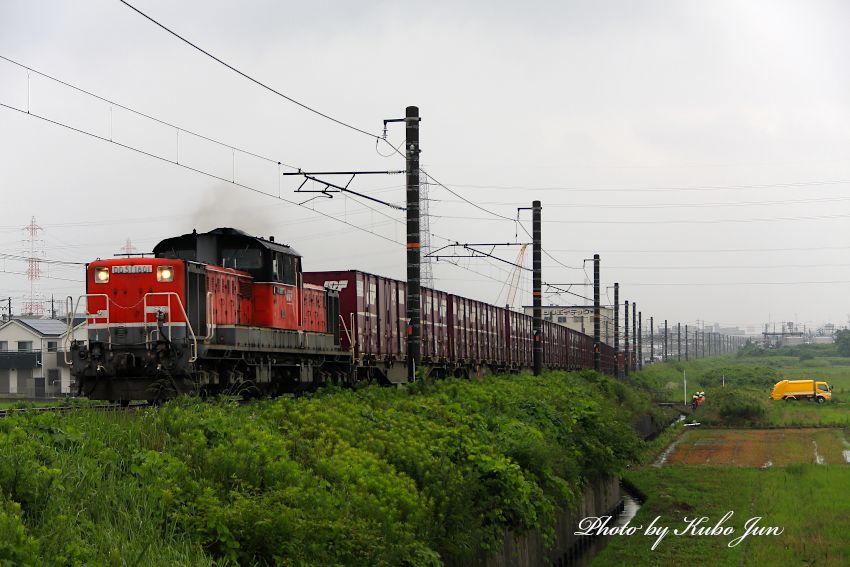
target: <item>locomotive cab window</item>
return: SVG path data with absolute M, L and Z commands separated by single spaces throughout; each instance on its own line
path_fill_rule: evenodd
M 295 285 L 296 281 L 297 267 L 298 258 L 296 257 L 280 253 L 276 253 L 274 262 L 275 268 L 275 274 L 278 281 L 286 284 Z
M 241 248 L 222 248 L 221 255 L 222 266 L 237 269 L 258 269 L 262 268 L 262 255 L 261 250 L 247 247 Z

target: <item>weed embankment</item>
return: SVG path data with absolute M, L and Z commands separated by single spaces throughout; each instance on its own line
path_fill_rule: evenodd
M 439 565 L 445 559 L 462 560 L 499 544 L 506 530 L 517 532 L 538 529 L 549 535 L 556 508 L 576 501 L 587 479 L 619 473 L 643 447 L 632 427 L 638 416 L 652 410 L 660 424 L 665 418 L 650 406 L 648 396 L 605 376 L 589 373 L 499 377 L 482 380 L 451 380 L 399 390 L 371 387 L 358 390 L 325 390 L 313 396 L 240 405 L 226 401 L 205 402 L 183 399 L 134 415 L 87 412 L 17 416 L 0 420 L 0 535 L 0 563 L 51 565 L 128 564 L 164 565 L 259 564 L 307 565 Z

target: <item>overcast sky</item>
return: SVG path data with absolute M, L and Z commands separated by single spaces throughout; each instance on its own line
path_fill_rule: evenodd
M 621 299 L 636 301 L 645 318 L 694 324 L 698 320 L 744 326 L 792 320 L 811 326 L 848 322 L 850 287 L 850 64 L 850 4 L 839 0 L 547 2 L 249 2 L 134 0 L 136 7 L 223 59 L 291 97 L 364 130 L 381 134 L 383 118 L 401 118 L 408 104 L 421 107 L 422 164 L 437 179 L 486 210 L 512 219 L 535 198 L 543 201 L 544 281 L 577 284 L 570 291 L 593 297 L 583 260 L 599 252 L 605 286 L 621 283 Z M 181 128 L 224 142 L 217 146 L 68 89 L 0 60 L 0 102 L 162 157 L 246 185 L 253 191 L 0 106 L 0 253 L 22 254 L 22 227 L 35 215 L 48 259 L 83 262 L 117 253 L 129 237 L 140 252 L 167 236 L 230 225 L 288 243 L 303 255 L 306 270 L 356 268 L 402 279 L 405 275 L 403 212 L 341 196 L 307 203 L 328 217 L 277 199 L 301 202 L 314 195 L 295 195 L 299 180 L 279 177 L 276 162 L 309 170 L 397 170 L 405 163 L 384 144 L 311 113 L 266 91 L 196 51 L 115 0 L 63 1 L 0 0 L 0 55 Z M 528 241 L 516 224 L 463 202 L 441 187 L 430 187 L 432 243 Z M 434 264 L 435 287 L 496 302 L 511 267 L 491 261 L 460 259 L 458 268 L 443 261 Z M 82 266 L 46 265 L 38 287 L 45 297 L 82 293 Z M 403 205 L 403 175 L 356 178 L 354 190 Z M 29 286 L 23 274 L 1 273 L 0 296 L 12 296 L 16 313 Z M 545 304 L 583 304 L 576 296 L 546 294 Z M 3 272 L 24 272 L 22 261 L 0 259 Z M 388 139 L 394 146 L 403 141 L 403 126 L 389 127 Z M 530 277 L 523 275 L 522 303 L 531 303 Z M 268 162 L 230 150 L 231 146 L 272 159 Z M 516 247 L 495 252 L 513 262 Z M 520 217 L 530 232 L 530 214 Z

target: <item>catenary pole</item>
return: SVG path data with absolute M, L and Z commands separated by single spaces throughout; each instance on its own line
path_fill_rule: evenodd
M 420 115 L 418 107 L 410 106 L 406 108 L 405 120 L 406 126 L 406 193 L 407 227 L 407 284 L 406 315 L 408 320 L 407 337 L 408 365 L 408 381 L 414 381 L 416 369 L 420 361 L 421 333 L 421 295 L 420 283 L 421 261 L 420 222 L 419 209 L 420 199 L 419 158 L 420 153 L 419 138 Z
M 630 353 L 629 330 L 629 301 L 625 301 L 624 304 L 624 369 L 624 375 L 628 377 L 630 370 Z
M 616 367 L 615 372 L 616 376 L 621 377 L 619 337 L 619 283 L 615 282 L 614 285 L 614 340 L 615 362 Z
M 542 214 L 540 201 L 533 201 L 532 205 L 533 219 L 533 229 L 532 233 L 533 245 L 533 362 L 533 371 L 536 376 L 542 373 L 543 360 L 542 307 Z
M 601 321 L 600 298 L 600 258 L 599 254 L 594 254 L 593 259 L 594 269 L 594 281 L 593 285 L 594 299 L 594 325 L 593 329 L 594 351 L 594 369 L 601 372 L 601 347 L 600 343 L 601 330 L 600 325 Z

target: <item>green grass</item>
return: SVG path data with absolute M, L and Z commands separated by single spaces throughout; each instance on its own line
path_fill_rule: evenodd
M 0 420 L 0 564 L 77 565 L 381 565 L 436 566 L 444 559 L 467 561 L 480 550 L 499 546 L 506 531 L 539 530 L 549 538 L 555 508 L 577 501 L 586 480 L 617 473 L 637 457 L 642 446 L 632 426 L 639 414 L 652 411 L 660 424 L 664 417 L 641 392 L 593 372 L 493 377 L 481 380 L 447 380 L 402 390 L 372 387 L 356 390 L 325 389 L 317 395 L 240 405 L 181 399 L 133 414 L 118 412 L 29 413 Z
M 660 516 L 659 525 L 670 526 L 671 532 L 654 551 L 650 549 L 655 539 L 642 535 L 612 537 L 607 547 L 594 559 L 593 566 L 645 566 L 692 565 L 737 567 L 743 565 L 759 566 L 810 565 L 842 567 L 850 564 L 850 540 L 846 536 L 850 527 L 850 500 L 845 495 L 850 482 L 850 467 L 838 465 L 794 465 L 786 468 L 752 469 L 721 467 L 673 466 L 659 468 L 646 468 L 626 473 L 624 478 L 649 497 L 630 526 L 648 525 L 656 516 Z M 729 510 L 735 514 L 727 524 L 736 527 L 735 535 L 727 536 L 673 536 L 672 528 L 684 528 L 684 518 L 708 516 L 712 526 Z M 764 518 L 760 525 L 781 527 L 785 532 L 778 536 L 749 537 L 736 547 L 727 547 L 728 542 L 743 533 L 743 523 L 756 515 Z
M 667 536 L 654 551 L 650 550 L 655 538 L 640 535 L 613 537 L 607 547 L 594 559 L 593 566 L 675 565 L 742 566 L 820 565 L 825 567 L 850 565 L 850 500 L 845 495 L 850 482 L 850 468 L 846 465 L 793 464 L 783 468 L 774 466 L 766 469 L 723 466 L 669 465 L 659 468 L 647 466 L 626 472 L 623 478 L 648 498 L 630 526 L 647 525 L 658 515 L 660 525 L 683 529 L 685 518 L 708 516 L 712 525 L 730 510 L 736 513 L 728 523 L 737 529 L 732 536 Z M 727 356 L 681 363 L 656 364 L 631 377 L 632 382 L 646 386 L 656 400 L 679 400 L 682 395 L 682 372 L 687 371 L 689 390 L 705 390 L 708 401 L 690 418 L 707 425 L 772 427 L 789 426 L 850 426 L 850 359 L 836 357 L 825 347 L 806 350 L 769 352 L 754 356 Z M 826 380 L 834 387 L 835 401 L 820 405 L 809 402 L 777 402 L 767 399 L 774 383 L 782 379 L 816 378 Z M 762 525 L 783 527 L 784 534 L 777 536 L 750 537 L 736 547 L 727 547 L 729 541 L 742 533 L 745 520 L 762 515 Z M 846 447 L 846 437 L 840 430 L 816 432 L 819 451 L 835 462 Z M 814 449 L 805 443 L 783 455 L 783 461 L 811 462 Z M 658 447 L 645 447 L 641 463 L 650 462 Z M 688 435 L 695 444 L 709 432 L 692 431 Z M 682 429 L 665 432 L 664 441 L 673 439 Z M 799 355 L 809 352 L 815 356 L 802 361 Z M 726 386 L 720 386 L 725 374 Z
M 757 356 L 740 356 L 730 355 L 684 362 L 671 362 L 652 365 L 629 377 L 631 382 L 648 390 L 656 401 L 683 403 L 683 373 L 687 373 L 688 393 L 701 390 L 706 392 L 708 402 L 696 412 L 693 419 L 709 425 L 739 427 L 743 425 L 766 427 L 850 427 L 850 359 L 833 356 L 818 356 L 802 362 L 798 356 L 783 355 L 781 350 Z M 783 379 L 808 379 L 826 380 L 833 388 L 833 401 L 820 405 L 805 401 L 783 402 L 770 400 L 769 395 L 775 383 Z M 741 405 L 750 404 L 750 416 L 736 416 L 733 406 L 737 402 Z M 812 345 L 818 353 L 832 345 Z

